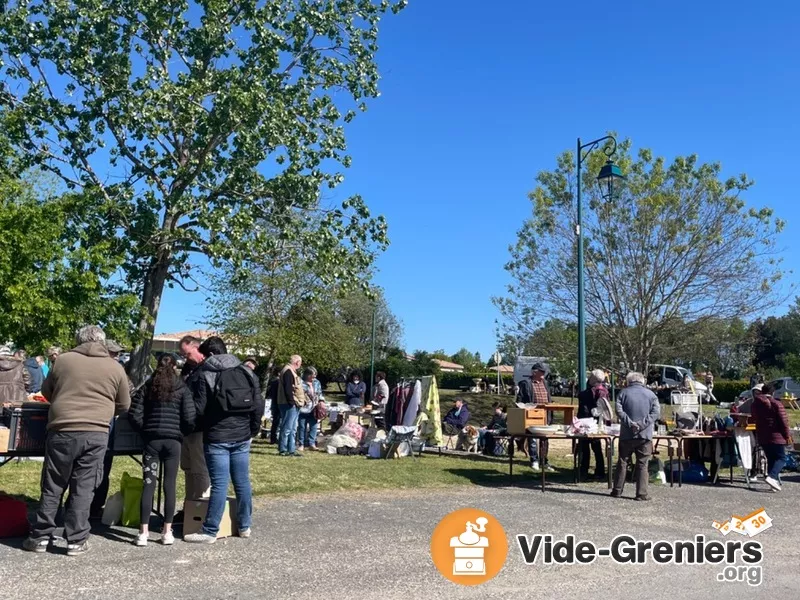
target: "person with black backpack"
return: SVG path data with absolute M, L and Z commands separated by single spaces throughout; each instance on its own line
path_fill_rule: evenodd
M 199 368 L 200 374 L 194 381 L 193 393 L 198 418 L 203 435 L 205 457 L 211 481 L 211 492 L 207 514 L 200 532 L 185 536 L 184 541 L 191 543 L 214 543 L 219 530 L 219 525 L 224 512 L 229 481 L 232 481 L 237 501 L 237 516 L 239 536 L 248 539 L 251 533 L 252 495 L 249 471 L 250 440 L 259 433 L 264 404 L 256 375 L 239 361 L 234 355 L 228 354 L 226 346 L 221 338 L 214 336 L 201 343 L 199 350 L 207 358 Z

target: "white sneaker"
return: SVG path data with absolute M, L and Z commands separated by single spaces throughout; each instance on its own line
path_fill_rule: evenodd
M 173 545 L 174 543 L 174 536 L 171 530 L 168 532 L 162 534 L 161 543 L 163 545 Z
M 545 471 L 549 473 L 551 473 L 555 472 L 555 470 L 551 465 L 547 464 L 545 466 Z
M 765 482 L 774 490 L 777 491 L 781 491 L 781 487 L 780 483 L 776 480 L 768 476 L 765 478 Z
M 195 533 L 184 536 L 184 541 L 188 543 L 205 544 L 212 544 L 216 542 L 216 537 L 202 533 Z
M 538 461 L 533 461 L 531 467 L 533 471 L 538 472 L 540 471 L 540 466 Z
M 239 531 L 239 537 L 242 538 L 250 538 L 251 536 L 251 530 L 250 528 L 246 528 Z
M 134 545 L 138 547 L 143 547 L 147 546 L 148 540 L 148 533 L 139 533 L 134 541 Z

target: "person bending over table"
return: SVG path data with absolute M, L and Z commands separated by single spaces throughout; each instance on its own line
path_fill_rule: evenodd
M 578 418 L 593 418 L 598 421 L 607 411 L 608 391 L 604 385 L 605 377 L 605 372 L 599 369 L 590 372 L 586 389 L 578 394 Z M 580 468 L 580 478 L 584 480 L 588 479 L 590 459 L 590 448 L 595 457 L 595 479 L 605 479 L 605 463 L 603 453 L 602 442 L 598 439 L 591 440 L 587 439 L 579 439 L 581 457 Z
M 652 443 L 654 424 L 660 415 L 660 406 L 657 396 L 645 386 L 645 378 L 641 373 L 631 372 L 626 377 L 627 386 L 620 393 L 616 402 L 616 411 L 620 423 L 619 454 L 611 497 L 621 497 L 624 488 L 628 465 L 632 454 L 636 454 L 636 500 L 644 501 L 649 500 L 647 494 L 649 461 L 652 454 Z

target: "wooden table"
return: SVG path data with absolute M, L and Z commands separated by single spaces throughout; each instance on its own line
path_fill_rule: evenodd
M 600 440 L 605 442 L 607 463 L 611 461 L 613 449 L 613 436 L 606 434 L 568 435 L 563 433 L 541 434 L 535 434 L 527 433 L 523 435 L 517 434 L 508 436 L 509 440 L 508 448 L 509 464 L 509 479 L 513 478 L 513 469 L 514 443 L 515 439 L 532 440 L 536 440 L 539 446 L 539 454 L 541 457 L 542 451 L 542 443 L 545 440 L 556 439 L 572 439 L 573 469 L 574 482 L 579 484 L 579 441 L 584 439 L 589 440 Z M 545 493 L 546 474 L 546 470 L 543 463 L 541 466 L 541 491 Z M 610 467 L 607 471 L 609 490 L 612 485 L 612 471 Z

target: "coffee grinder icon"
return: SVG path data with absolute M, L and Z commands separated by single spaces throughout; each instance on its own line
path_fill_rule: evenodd
M 476 519 L 477 525 L 466 521 L 466 530 L 458 536 L 451 537 L 450 547 L 454 549 L 453 575 L 470 575 L 481 576 L 486 574 L 485 557 L 485 550 L 489 545 L 488 538 L 480 536 L 475 532 L 482 533 L 486 531 L 487 518 L 481 517 Z

